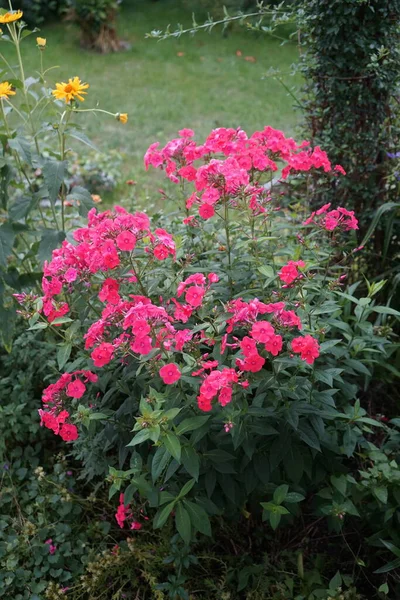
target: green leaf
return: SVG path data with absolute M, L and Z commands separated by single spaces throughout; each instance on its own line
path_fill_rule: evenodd
M 274 491 L 273 498 L 274 502 L 277 504 L 282 504 L 282 501 L 283 503 L 288 492 L 289 486 L 285 484 L 284 484 L 280 486 Z
M 319 440 L 316 434 L 312 428 L 306 423 L 302 423 L 297 432 L 300 438 L 309 446 L 319 451 L 321 450 Z
M 262 266 L 258 267 L 258 270 L 261 274 L 270 279 L 275 277 L 274 269 L 270 266 L 264 265 L 266 266 Z
M 34 206 L 36 202 L 34 198 L 27 196 L 23 196 L 15 199 L 9 208 L 9 214 L 10 220 L 15 221 L 21 220 L 27 216 Z
M 68 317 L 58 317 L 52 321 L 52 325 L 55 325 L 68 323 L 72 322 L 72 319 Z
M 265 510 L 269 512 L 274 512 L 276 508 L 276 504 L 275 504 L 272 502 L 262 502 L 260 503 L 264 510 Z
M 336 573 L 329 583 L 329 588 L 330 590 L 334 590 L 336 591 L 342 584 L 342 578 L 339 571 L 336 572 Z
M 397 557 L 400 558 L 400 549 L 391 542 L 386 540 L 380 539 L 381 543 Z
M 109 415 L 99 412 L 91 412 L 89 415 L 89 421 L 98 420 L 108 419 Z
M 400 203 L 388 202 L 381 205 L 377 210 L 372 220 L 368 230 L 364 238 L 361 242 L 361 246 L 365 246 L 367 242 L 373 233 L 378 224 L 381 217 L 385 212 L 390 211 L 399 207 L 400 207 Z
M 286 496 L 284 502 L 287 503 L 297 503 L 303 501 L 305 498 L 305 496 L 299 493 L 295 492 L 289 492 Z
M 222 463 L 230 461 L 235 459 L 235 457 L 231 454 L 221 449 L 214 449 L 208 451 L 204 453 L 204 457 L 208 458 L 210 460 L 215 463 Z
M 281 520 L 281 514 L 273 512 L 270 512 L 269 515 L 269 519 L 271 526 L 273 530 L 276 530 Z
M 49 323 L 41 322 L 39 322 L 28 328 L 27 331 L 31 331 L 45 329 L 48 327 L 49 327 Z
M 80 141 L 91 148 L 98 152 L 99 151 L 98 149 L 90 139 L 82 132 L 78 130 L 73 129 L 69 129 L 67 133 L 69 136 Z
M 273 442 L 271 446 L 269 457 L 270 466 L 271 472 L 282 462 L 287 454 L 290 450 L 291 446 L 291 439 L 288 430 L 281 427 L 279 436 Z
M 382 567 L 374 571 L 374 573 L 379 574 L 385 573 L 391 571 L 400 567 L 400 558 L 396 558 L 396 559 L 388 563 Z
M 72 344 L 71 343 L 67 343 L 65 344 L 61 344 L 58 349 L 57 356 L 58 367 L 60 371 L 64 366 L 68 360 L 70 356 L 72 348 Z
M 320 344 L 320 354 L 329 353 L 328 351 L 330 350 L 338 344 L 342 342 L 342 340 L 340 339 L 336 339 L 332 340 L 329 340 L 324 342 Z
M 190 431 L 196 430 L 206 423 L 210 418 L 209 414 L 204 416 L 199 416 L 188 418 L 184 420 L 177 426 L 176 430 L 176 434 L 179 436 Z
M 135 484 L 131 483 L 127 487 L 124 492 L 124 505 L 127 506 L 131 503 L 133 496 L 136 492 L 137 491 L 137 487 Z
M 8 143 L 9 147 L 13 149 L 18 155 L 22 162 L 26 163 L 32 167 L 32 161 L 31 148 L 29 140 L 21 136 L 17 136 L 14 138 L 9 140 Z
M 46 260 L 50 260 L 52 255 L 53 250 L 59 247 L 64 240 L 66 236 L 64 231 L 46 230 L 42 233 L 41 239 L 39 244 L 38 255 L 39 260 L 43 263 Z
M 195 483 L 195 479 L 192 479 L 185 483 L 180 492 L 178 496 L 178 498 L 181 498 L 188 494 L 189 492 L 193 487 Z
M 68 194 L 66 199 L 70 201 L 79 201 L 79 214 L 85 218 L 91 208 L 95 207 L 95 204 L 89 191 L 82 187 L 77 186 L 73 188 L 69 194 Z
M 167 432 L 163 437 L 162 440 L 169 453 L 179 462 L 181 458 L 181 445 L 179 440 L 176 435 L 171 432 Z
M 345 361 L 346 366 L 347 365 L 356 371 L 362 374 L 369 376 L 371 375 L 371 373 L 367 367 L 360 361 L 355 359 L 350 358 Z
M 193 527 L 201 533 L 208 536 L 212 536 L 211 527 L 209 518 L 206 512 L 203 508 L 196 504 L 186 499 L 183 502 L 189 514 Z
M 159 446 L 154 456 L 152 461 L 151 472 L 153 483 L 158 479 L 163 471 L 166 467 L 170 459 L 170 454 L 165 446 Z
M 45 162 L 43 169 L 43 175 L 46 186 L 48 190 L 50 202 L 54 205 L 58 197 L 60 189 L 65 177 L 67 168 L 67 161 L 59 161 L 50 159 Z
M 150 436 L 150 432 L 148 429 L 144 429 L 140 431 L 134 436 L 134 438 L 126 445 L 129 446 L 135 446 L 144 442 L 148 440 Z
M 11 225 L 7 222 L 0 226 L 0 266 L 6 266 L 8 257 L 11 255 L 14 242 L 15 238 L 15 233 Z
M 13 171 L 9 165 L 5 164 L 0 170 L 0 203 L 3 209 L 6 209 L 8 201 L 9 195 L 9 185 L 12 179 L 13 175 Z
M 332 486 L 336 488 L 340 493 L 341 495 L 345 497 L 346 495 L 347 486 L 347 482 L 346 477 L 343 475 L 337 477 L 333 475 L 330 478 Z
M 0 340 L 7 352 L 11 353 L 12 345 L 14 340 L 15 334 L 15 329 L 17 313 L 13 305 L 9 306 L 4 306 L 0 304 Z
M 372 487 L 372 492 L 375 497 L 381 502 L 386 505 L 388 498 L 388 491 L 386 487 L 382 486 L 378 486 L 373 488 Z
M 182 409 L 180 408 L 172 408 L 165 411 L 164 411 L 162 415 L 164 419 L 166 419 L 170 421 L 174 419 L 179 413 Z
M 294 482 L 294 483 L 298 483 L 302 477 L 304 469 L 304 461 L 303 454 L 298 444 L 293 444 L 285 456 L 283 460 L 283 465 L 286 473 L 290 480 Z
M 200 461 L 198 455 L 194 449 L 190 446 L 185 446 L 182 448 L 181 459 L 184 467 L 189 474 L 198 482 L 199 475 Z
M 174 500 L 159 510 L 156 514 L 153 520 L 153 528 L 156 529 L 161 528 L 166 522 L 175 505 L 175 500 Z
M 385 314 L 400 317 L 400 312 L 390 307 L 386 306 L 373 306 L 375 307 L 371 307 L 373 311 L 378 313 L 381 314 Z
M 186 545 L 189 545 L 191 538 L 191 521 L 189 515 L 187 511 L 184 507 L 182 503 L 179 502 L 176 509 L 175 522 L 178 532 Z

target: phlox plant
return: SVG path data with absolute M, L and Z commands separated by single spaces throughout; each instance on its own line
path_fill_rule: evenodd
M 241 129 L 214 129 L 202 145 L 194 141 L 194 132 L 187 128 L 162 148 L 154 143 L 145 154 L 145 166 L 159 168 L 180 188 L 179 211 L 153 223 L 143 211 L 131 213 L 121 206 L 102 212 L 90 209 L 86 225 L 75 230 L 45 264 L 41 297 L 33 293 L 18 296 L 31 329 L 51 330 L 59 343 L 56 357 L 64 373 L 44 390 L 40 422 L 69 444 L 87 477 L 106 476 L 110 484 L 110 496 L 120 498 L 116 516 L 119 526 L 137 530 L 151 525 L 157 529 L 173 519 L 181 539 L 188 545 L 197 533 L 211 535 L 210 517 L 218 514 L 268 520 L 273 528 L 293 520 L 306 496 L 313 493 L 327 473 L 341 472 L 372 428 L 385 426 L 369 417 L 356 398 L 360 388 L 367 385 L 377 356 L 387 357 L 391 353 L 390 324 L 383 321 L 400 315 L 389 307 L 376 307 L 373 297 L 384 283 L 371 285 L 365 298 L 354 297 L 357 283 L 344 290 L 345 281 L 352 269 L 357 218 L 351 210 L 324 205 L 310 214 L 309 206 L 291 207 L 272 175 L 287 183 L 317 169 L 334 180 L 346 175 L 342 166 L 332 166 L 324 151 L 305 142 L 299 144 L 269 126 L 249 136 Z

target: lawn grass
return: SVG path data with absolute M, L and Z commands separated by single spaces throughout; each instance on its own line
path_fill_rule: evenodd
M 123 8 L 119 17 L 118 26 L 120 37 L 131 45 L 129 50 L 117 54 L 101 55 L 84 51 L 79 46 L 79 30 L 69 23 L 56 23 L 44 27 L 40 34 L 48 39 L 44 58 L 45 66 L 60 65 L 59 69 L 50 72 L 47 79 L 50 85 L 76 75 L 91 84 L 84 108 L 97 105 L 107 110 L 129 113 L 129 122 L 125 126 L 106 116 L 81 115 L 81 120 L 87 128 L 87 133 L 103 151 L 113 147 L 125 153 L 123 172 L 124 178 L 137 180 L 136 195 L 150 202 L 154 196 L 154 183 L 161 180 L 154 172 L 146 174 L 143 167 L 143 155 L 148 146 L 156 140 L 163 142 L 175 136 L 179 128 L 188 127 L 195 129 L 199 142 L 216 126 L 241 127 L 250 132 L 269 124 L 292 134 L 300 116 L 293 108 L 293 100 L 281 85 L 271 77 L 263 78 L 271 66 L 288 74 L 291 64 L 297 60 L 297 49 L 295 44 L 280 46 L 280 42 L 264 35 L 255 35 L 238 26 L 224 38 L 220 30 L 158 42 L 144 36 L 153 29 L 164 29 L 169 23 L 174 27 L 176 23 L 191 24 L 190 11 L 184 11 L 176 0 L 165 0 L 156 3 L 145 0 L 137 0 L 134 4 Z M 27 75 L 38 69 L 38 53 L 33 35 L 23 43 Z M 3 44 L 3 52 L 9 59 L 10 55 L 8 44 Z M 290 86 L 300 82 L 288 76 L 286 80 Z M 245 61 L 246 56 L 254 57 L 256 62 Z M 236 54 L 239 49 L 241 57 Z

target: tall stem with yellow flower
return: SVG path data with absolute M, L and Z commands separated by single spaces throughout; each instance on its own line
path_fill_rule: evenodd
M 69 120 L 72 112 L 72 108 L 69 108 L 62 114 L 58 131 L 60 147 L 60 155 L 61 161 L 65 161 L 66 151 L 66 132 Z M 65 211 L 66 191 L 66 187 L 64 181 L 61 186 L 61 190 L 60 194 L 61 198 L 61 214 L 62 230 L 65 231 Z M 65 122 L 63 121 L 65 116 Z
M 13 10 L 11 0 L 9 0 L 10 12 L 0 15 L 0 23 L 6 24 L 12 40 L 15 47 L 19 66 L 21 83 L 22 83 L 22 88 L 28 113 L 28 117 L 31 128 L 31 132 L 37 152 L 40 153 L 39 144 L 36 135 L 36 129 L 33 120 L 29 96 L 26 85 L 24 68 L 22 58 L 20 46 L 21 36 L 21 31 L 23 30 L 17 28 L 16 22 L 22 18 L 23 12 L 19 10 L 15 11 Z
M 42 83 L 44 83 L 44 77 L 43 56 L 43 51 L 45 50 L 47 41 L 46 38 L 38 37 L 36 39 L 38 50 L 39 48 L 40 60 L 40 78 Z

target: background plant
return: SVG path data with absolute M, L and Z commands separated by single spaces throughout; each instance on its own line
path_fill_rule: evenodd
M 78 108 L 79 100 L 74 97 L 72 103 L 64 97 L 58 103 L 48 83 L 49 70 L 44 68 L 46 52 L 46 39 L 40 46 L 36 40 L 38 73 L 36 77 L 26 77 L 21 51 L 21 43 L 35 43 L 20 14 L 14 13 L 19 17 L 7 23 L 7 14 L 4 9 L 0 16 L 5 20 L 8 33 L 2 36 L 2 43 L 12 43 L 15 51 L 14 59 L 18 66 L 13 66 L 3 57 L 4 68 L 2 77 L 9 79 L 2 84 L 5 90 L 1 98 L 2 130 L 1 196 L 0 257 L 0 309 L 2 326 L 0 332 L 3 343 L 7 348 L 11 346 L 15 321 L 15 311 L 9 290 L 18 292 L 40 280 L 43 261 L 49 258 L 52 250 L 66 237 L 67 222 L 87 213 L 94 203 L 90 193 L 81 186 L 72 185 L 68 173 L 69 144 L 74 140 L 81 144 L 92 145 L 76 120 L 78 109 L 87 113 L 91 110 Z M 119 119 L 119 115 L 97 109 L 93 110 L 98 113 L 104 112 Z M 64 83 L 64 88 L 71 84 Z
M 116 17 L 120 0 L 67 0 L 67 19 L 72 20 L 79 25 L 81 32 L 81 45 L 86 49 L 91 50 L 95 50 L 102 53 L 114 52 L 121 49 L 121 45 L 116 32 Z

